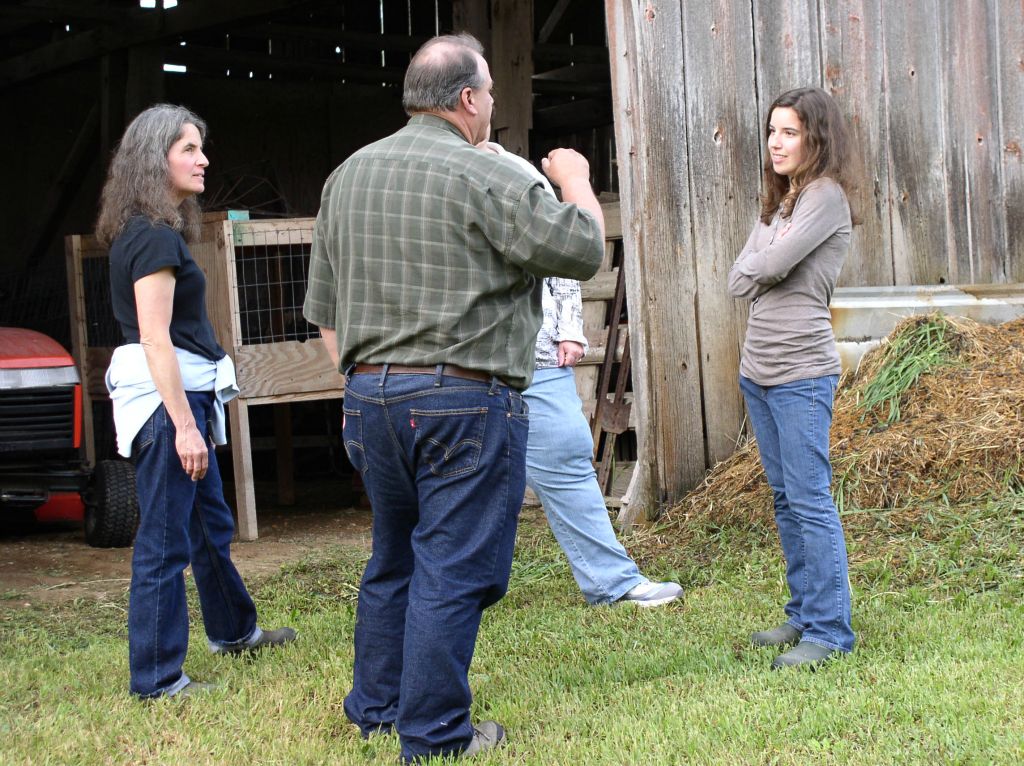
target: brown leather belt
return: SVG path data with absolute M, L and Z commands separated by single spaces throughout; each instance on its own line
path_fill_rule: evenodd
M 442 375 L 471 380 L 486 382 L 490 382 L 493 377 L 489 374 L 451 364 L 445 364 L 442 368 Z M 388 374 L 419 374 L 436 375 L 436 366 L 409 366 L 392 364 L 388 366 Z M 384 369 L 384 365 L 364 364 L 355 364 L 353 373 L 357 374 L 370 373 L 380 374 Z

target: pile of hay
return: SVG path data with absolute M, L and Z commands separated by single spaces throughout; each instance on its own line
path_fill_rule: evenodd
M 869 525 L 869 516 L 852 512 L 863 509 L 895 509 L 888 519 L 897 526 L 911 525 L 921 503 L 941 501 L 956 503 L 997 497 L 1024 487 L 1024 318 L 995 327 L 936 314 L 903 320 L 884 343 L 864 357 L 856 373 L 844 375 L 837 393 L 831 437 L 834 494 L 848 531 L 857 532 L 858 516 Z M 717 526 L 759 527 L 772 524 L 772 501 L 753 439 L 731 457 L 714 467 L 701 486 L 664 514 L 658 527 Z

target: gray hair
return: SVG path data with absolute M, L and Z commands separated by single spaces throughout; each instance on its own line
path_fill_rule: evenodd
M 479 89 L 484 83 L 477 57 L 483 55 L 483 46 L 474 36 L 465 33 L 454 35 L 445 35 L 432 38 L 420 47 L 412 59 L 405 75 L 402 104 L 407 114 L 425 111 L 454 111 L 457 107 L 460 95 L 464 88 Z
M 174 203 L 170 190 L 167 156 L 173 144 L 181 138 L 185 124 L 192 124 L 198 129 L 201 139 L 205 140 L 207 125 L 201 118 L 185 107 L 168 104 L 157 104 L 143 111 L 129 124 L 113 156 L 101 195 L 96 234 L 100 241 L 108 245 L 118 236 L 129 218 L 135 215 L 143 215 L 155 223 L 164 223 L 181 232 L 187 241 L 194 241 L 199 234 L 200 214 L 199 206 L 193 195 L 178 206 Z

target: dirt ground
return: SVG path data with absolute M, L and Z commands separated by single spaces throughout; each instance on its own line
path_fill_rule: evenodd
M 131 548 L 113 549 L 92 548 L 85 541 L 81 525 L 69 524 L 35 526 L 0 524 L 0 609 L 59 603 L 85 597 L 109 600 L 125 590 L 129 585 Z M 273 486 L 257 487 L 257 512 L 259 539 L 251 542 L 234 542 L 231 555 L 244 579 L 272 573 L 282 565 L 300 560 L 321 548 L 339 544 L 370 545 L 371 514 L 368 509 L 351 507 L 351 494 L 347 487 L 334 488 L 322 484 L 314 487 L 297 487 L 297 503 L 290 507 L 277 506 Z

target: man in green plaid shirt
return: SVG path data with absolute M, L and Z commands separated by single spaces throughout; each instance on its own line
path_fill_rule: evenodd
M 518 516 L 525 487 L 525 452 L 529 418 L 520 393 L 532 381 L 534 341 L 541 323 L 541 280 L 548 276 L 589 279 L 603 258 L 603 217 L 589 184 L 588 161 L 570 149 L 555 149 L 541 166 L 563 193 L 561 203 L 525 170 L 475 146 L 489 137 L 493 83 L 479 43 L 468 35 L 434 37 L 415 54 L 406 75 L 402 102 L 411 118 L 404 129 L 355 153 L 327 178 L 316 223 L 304 316 L 320 329 L 332 360 L 347 377 L 343 431 L 347 453 L 362 477 L 373 507 L 373 552 L 361 583 L 355 630 L 354 680 L 343 709 L 365 736 L 395 727 L 401 740 L 403 762 L 414 762 L 436 755 L 472 755 L 502 743 L 505 729 L 493 721 L 471 723 L 468 672 L 483 609 L 499 600 L 507 589 Z

